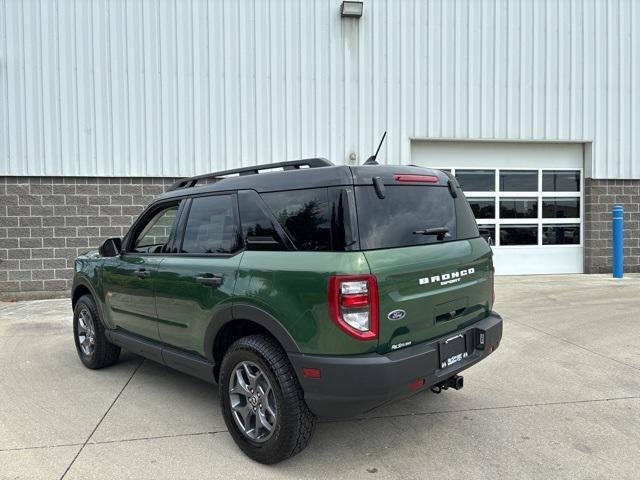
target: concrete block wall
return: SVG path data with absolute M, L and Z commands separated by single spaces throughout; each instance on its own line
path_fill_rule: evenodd
M 43 298 L 66 295 L 70 289 L 73 272 L 73 261 L 76 256 L 92 248 L 97 248 L 105 238 L 123 235 L 143 208 L 176 180 L 171 178 L 19 177 L 0 177 L 0 300 L 9 300 L 13 298 Z
M 585 273 L 610 273 L 612 269 L 612 229 L 611 212 L 613 205 L 619 204 L 624 206 L 624 266 L 625 272 L 640 272 L 640 180 L 603 180 L 585 179 L 584 218 L 585 258 Z

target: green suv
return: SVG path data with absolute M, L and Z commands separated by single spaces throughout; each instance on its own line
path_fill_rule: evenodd
M 218 385 L 221 408 L 230 434 L 245 454 L 262 463 L 274 463 L 294 455 L 308 444 L 318 417 L 350 417 L 420 391 L 463 387 L 459 373 L 497 349 L 502 335 L 502 320 L 493 310 L 493 270 L 491 249 L 479 233 L 472 211 L 455 179 L 445 172 L 412 166 L 336 166 L 324 159 L 309 159 L 226 171 L 180 180 L 145 209 L 123 239 L 107 239 L 98 250 L 76 258 L 72 298 L 75 344 L 83 365 L 95 369 L 115 364 L 122 348 Z

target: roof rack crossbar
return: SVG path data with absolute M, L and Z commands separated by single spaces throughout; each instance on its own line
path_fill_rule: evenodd
M 281 168 L 286 171 L 300 169 L 301 167 L 316 168 L 332 166 L 335 164 L 324 158 L 311 158 L 298 160 L 258 165 L 233 169 L 205 174 L 181 179 L 177 181 L 166 190 L 171 191 L 186 188 L 190 188 L 196 186 L 199 181 L 204 180 L 212 180 L 231 175 L 237 174 L 241 176 L 260 174 L 260 170 L 271 170 Z

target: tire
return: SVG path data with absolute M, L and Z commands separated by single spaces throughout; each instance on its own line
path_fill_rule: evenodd
M 315 428 L 316 418 L 305 403 L 302 389 L 286 354 L 275 340 L 265 335 L 251 335 L 237 340 L 226 353 L 222 361 L 219 384 L 221 405 L 224 419 L 228 429 L 235 442 L 246 455 L 258 462 L 265 464 L 274 464 L 284 460 L 302 451 L 308 444 Z M 230 382 L 235 390 L 244 390 L 236 372 L 240 367 L 242 376 L 247 368 L 255 375 L 257 388 L 251 391 L 264 393 L 264 385 L 268 383 L 271 393 L 264 396 L 258 405 L 254 404 L 253 422 L 249 421 L 248 425 L 255 425 L 262 410 L 265 421 L 272 424 L 272 429 L 269 433 L 263 425 L 254 429 L 253 435 L 262 432 L 261 439 L 253 438 L 242 429 L 242 415 L 237 412 L 245 406 L 251 408 L 250 397 L 243 394 L 233 394 L 230 390 Z M 267 411 L 271 406 L 276 415 L 270 415 Z
M 74 339 L 77 351 L 81 361 L 87 368 L 94 369 L 98 369 L 110 366 L 116 363 L 120 354 L 121 349 L 108 341 L 105 335 L 105 330 L 101 320 L 94 299 L 89 295 L 84 295 L 78 300 L 74 309 L 73 322 Z M 86 340 L 84 343 L 82 339 Z

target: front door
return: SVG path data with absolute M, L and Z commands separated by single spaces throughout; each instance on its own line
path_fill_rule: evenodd
M 160 339 L 170 345 L 205 356 L 204 341 L 206 330 L 212 318 L 221 310 L 230 307 L 236 279 L 236 275 L 242 256 L 235 193 L 194 197 L 185 207 L 176 241 L 177 253 L 165 257 L 159 266 L 157 274 L 156 291 L 157 316 Z
M 157 340 L 159 338 L 156 317 L 155 295 L 154 291 L 157 280 L 158 268 L 163 258 L 177 221 L 179 204 L 174 202 L 168 204 L 156 206 L 145 213 L 132 229 L 130 239 L 124 243 L 121 255 L 105 261 L 103 269 L 103 286 L 105 294 L 106 313 L 115 326 L 144 337 Z

